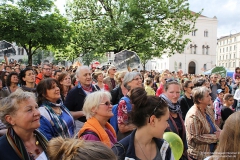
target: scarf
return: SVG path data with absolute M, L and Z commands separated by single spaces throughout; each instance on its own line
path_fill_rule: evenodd
M 174 113 L 180 113 L 181 115 L 181 110 L 180 106 L 178 102 L 174 104 L 163 94 L 161 94 L 160 96 L 164 101 L 165 99 L 165 103 L 166 102 L 168 106 L 170 111 Z
M 215 126 L 214 125 L 214 124 L 211 119 L 209 115 L 207 114 L 206 113 L 206 118 L 207 120 L 210 125 L 210 134 L 215 134 L 213 133 L 217 131 Z M 210 152 L 213 153 L 215 149 L 216 145 L 216 143 L 211 143 L 210 146 Z
M 15 132 L 12 128 L 9 128 L 6 135 L 8 141 L 11 146 L 19 157 L 23 160 L 34 160 L 28 153 L 25 146 L 24 145 L 21 139 Z M 34 133 L 36 135 L 36 139 L 40 142 L 39 143 L 43 149 L 43 150 L 46 154 L 47 145 L 48 141 L 47 140 L 39 131 L 35 130 Z
M 100 141 L 106 145 L 111 148 L 112 146 L 111 147 L 111 142 L 109 137 L 105 130 L 100 124 L 98 120 L 95 118 L 93 117 L 89 119 L 88 118 L 87 122 L 85 122 L 84 126 L 81 128 L 78 134 L 79 139 L 80 137 L 80 136 L 84 131 L 89 130 L 90 130 L 96 133 L 100 139 Z M 114 129 L 111 125 L 111 124 L 107 122 L 105 126 L 108 129 L 112 132 L 115 138 L 116 138 L 116 134 Z
M 64 138 L 70 138 L 71 136 L 71 135 L 68 128 L 67 124 L 62 118 L 58 118 L 60 117 L 53 111 L 52 107 L 59 107 L 71 117 L 73 125 L 75 126 L 75 124 L 74 120 L 72 116 L 68 110 L 64 105 L 63 107 L 63 104 L 61 100 L 57 101 L 58 103 L 59 104 L 55 104 L 49 101 L 44 101 L 43 103 L 43 107 L 45 107 L 45 108 L 49 114 L 51 118 L 51 120 L 53 123 L 53 124 L 51 123 L 53 127 L 58 134 L 59 135 L 63 137 Z

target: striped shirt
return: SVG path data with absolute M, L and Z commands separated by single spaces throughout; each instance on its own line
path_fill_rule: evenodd
M 187 139 L 188 147 L 188 152 L 189 156 L 194 158 L 198 160 L 201 160 L 211 155 L 210 152 L 210 144 L 212 143 L 216 143 L 218 140 L 215 134 L 210 134 L 210 125 L 207 120 L 206 117 L 200 111 L 197 107 L 195 103 L 190 109 L 187 114 L 185 119 L 185 123 Z M 208 114 L 209 115 L 217 130 L 220 130 L 218 126 L 215 123 L 214 116 L 214 112 L 208 106 L 206 109 L 206 114 Z

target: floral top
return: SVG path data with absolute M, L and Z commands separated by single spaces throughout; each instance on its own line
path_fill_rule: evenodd
M 118 124 L 127 124 L 125 125 L 129 124 L 129 119 L 127 109 L 126 101 L 122 100 L 121 99 L 118 105 L 118 111 L 117 118 Z

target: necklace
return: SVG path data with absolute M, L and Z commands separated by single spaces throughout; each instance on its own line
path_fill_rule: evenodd
M 141 150 L 146 159 L 149 160 L 143 150 L 140 144 L 136 138 L 136 140 L 137 142 L 139 147 L 140 147 Z M 149 150 L 152 151 L 152 144 L 151 146 L 151 150 Z M 150 157 L 151 155 L 151 151 L 150 153 Z M 151 160 L 151 157 L 150 158 L 150 160 Z
M 56 110 L 54 107 L 52 107 L 54 112 L 58 115 L 58 116 L 62 114 L 62 111 L 60 107 Z
M 35 146 L 36 144 L 36 150 L 35 148 L 34 152 L 29 151 L 27 147 L 25 146 L 28 153 L 31 159 L 35 159 L 35 157 L 37 157 L 40 153 L 40 149 L 38 147 L 39 143 L 40 142 L 36 139 Z M 35 138 L 36 138 L 36 134 L 34 134 Z

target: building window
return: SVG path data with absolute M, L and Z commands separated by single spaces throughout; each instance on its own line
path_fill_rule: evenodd
M 179 69 L 182 69 L 182 64 L 183 63 L 179 62 Z
M 196 36 L 196 30 L 193 30 L 192 32 L 192 36 Z
M 208 37 L 208 31 L 206 29 L 204 32 L 204 37 Z
M 220 52 L 221 54 L 221 50 L 220 48 Z
M 229 59 L 231 59 L 231 55 L 232 54 L 229 55 L 230 57 Z
M 204 69 L 205 72 L 207 69 L 207 65 L 205 63 L 203 67 Z
M 206 49 L 206 55 L 210 54 L 209 53 L 209 48 L 210 48 L 207 44 Z
M 234 52 L 236 49 L 236 45 L 234 45 Z
M 205 50 L 205 46 L 203 44 L 202 49 L 202 53 L 204 56 Z
M 221 56 L 220 55 L 219 60 L 221 60 Z
M 235 58 L 235 54 L 234 53 L 233 58 Z
M 233 62 L 233 66 L 235 69 L 235 62 Z
M 223 54 L 224 52 L 224 47 L 223 49 Z
M 196 47 L 197 49 L 197 45 L 196 44 L 192 45 L 194 44 L 190 44 L 190 48 L 191 54 L 197 54 L 196 51 L 197 53 Z
M 228 46 L 226 49 L 226 52 L 228 52 Z
M 237 40 L 236 36 L 235 38 L 234 36 L 234 42 L 238 41 Z
M 229 51 L 231 51 L 232 47 L 231 45 L 229 48 Z

